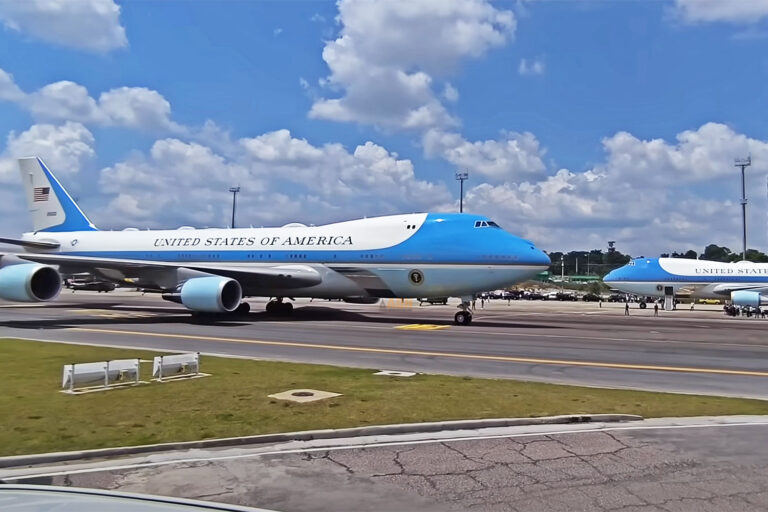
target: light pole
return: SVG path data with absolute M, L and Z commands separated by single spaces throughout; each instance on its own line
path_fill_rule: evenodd
M 743 244 L 742 260 L 746 261 L 747 242 L 746 219 L 746 207 L 747 201 L 745 191 L 745 168 L 751 165 L 751 156 L 749 156 L 745 159 L 735 159 L 735 166 L 740 167 L 741 171 L 742 198 L 741 200 L 742 210 Z
M 229 192 L 233 193 L 232 212 L 231 228 L 234 229 L 235 227 L 235 223 L 236 201 L 236 196 L 239 191 L 240 193 L 240 186 L 235 186 L 237 187 L 231 187 L 229 188 Z
M 460 213 L 463 213 L 463 182 L 468 179 L 468 172 L 464 171 L 460 172 L 456 172 L 455 177 L 456 180 L 460 181 Z

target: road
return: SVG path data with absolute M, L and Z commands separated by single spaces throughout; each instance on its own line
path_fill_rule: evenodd
M 668 512 L 678 511 L 753 512 L 768 510 L 768 419 L 764 417 L 723 419 L 657 420 L 626 424 L 538 426 L 463 432 L 457 437 L 419 440 L 417 435 L 348 439 L 343 444 L 315 447 L 294 443 L 284 446 L 231 448 L 222 450 L 196 450 L 190 452 L 152 456 L 132 461 L 118 460 L 52 467 L 0 472 L 10 482 L 82 486 L 192 498 L 263 507 L 286 512 L 389 511 L 420 510 L 426 512 L 472 510 L 483 512 L 521 511 Z
M 583 385 L 749 397 L 768 398 L 768 320 L 723 317 L 720 306 L 665 312 L 654 318 L 652 309 L 634 309 L 625 317 L 622 304 L 569 303 L 518 301 L 495 301 L 476 311 L 472 326 L 451 325 L 455 306 L 420 306 L 412 301 L 386 301 L 378 305 L 359 305 L 321 301 L 298 301 L 292 318 L 273 318 L 263 313 L 264 301 L 252 301 L 254 312 L 243 318 L 224 318 L 216 321 L 193 319 L 183 307 L 148 296 L 123 292 L 108 294 L 64 293 L 56 302 L 40 305 L 0 304 L 0 329 L 3 336 L 172 351 L 190 351 L 268 359 L 435 373 L 510 378 Z

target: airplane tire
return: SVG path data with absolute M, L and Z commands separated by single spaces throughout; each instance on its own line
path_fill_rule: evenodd
M 233 311 L 237 314 L 248 314 L 250 311 L 250 307 L 249 303 L 245 302 L 241 302 L 239 306 Z
M 275 314 L 277 310 L 277 307 L 278 303 L 273 301 L 271 301 L 266 304 L 266 312 L 270 314 Z
M 458 325 L 468 325 L 472 322 L 472 317 L 471 313 L 464 311 L 460 311 L 455 314 L 455 323 Z
M 289 316 L 292 314 L 293 310 L 293 306 L 292 304 L 288 302 L 284 302 L 283 304 L 282 302 L 279 311 L 281 315 L 285 316 Z
M 640 302 L 639 304 L 639 308 L 642 309 L 646 309 L 647 305 L 645 302 Z

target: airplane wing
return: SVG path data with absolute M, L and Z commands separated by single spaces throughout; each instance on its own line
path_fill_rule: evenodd
M 763 293 L 768 292 L 768 285 L 765 283 L 724 283 L 718 285 L 713 288 L 713 293 L 719 295 L 728 296 L 735 291 L 753 291 Z
M 28 248 L 37 249 L 56 249 L 60 247 L 60 244 L 57 242 L 35 241 L 7 238 L 0 237 L 0 243 L 19 246 Z
M 256 290 L 266 288 L 298 288 L 316 285 L 322 282 L 322 277 L 318 271 L 307 265 L 278 264 L 273 266 L 248 265 L 246 266 L 211 263 L 191 263 L 187 265 L 175 262 L 171 262 L 102 258 L 39 253 L 13 253 L 14 257 L 32 262 L 54 265 L 58 265 L 63 273 L 94 272 L 110 279 L 121 281 L 136 279 L 141 282 L 143 277 L 158 283 L 174 282 L 178 270 L 185 269 L 233 278 L 239 281 L 246 290 Z

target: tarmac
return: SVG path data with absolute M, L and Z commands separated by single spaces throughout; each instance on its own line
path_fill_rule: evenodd
M 124 347 L 138 347 L 171 352 L 195 351 L 208 354 L 430 373 L 507 378 L 581 385 L 759 398 L 768 398 L 768 320 L 726 317 L 721 306 L 697 305 L 695 310 L 662 311 L 657 318 L 652 309 L 640 310 L 635 303 L 626 317 L 623 304 L 537 301 L 491 301 L 481 310 L 479 300 L 471 326 L 452 325 L 455 306 L 421 306 L 415 301 L 386 300 L 373 306 L 324 301 L 297 300 L 292 318 L 272 317 L 263 312 L 265 300 L 252 300 L 252 313 L 243 317 L 193 318 L 182 306 L 160 300 L 157 296 L 125 292 L 98 294 L 94 292 L 64 293 L 56 302 L 39 305 L 0 304 L 0 331 L 3 336 Z
M 535 425 L 321 439 L 230 447 L 204 447 L 117 458 L 0 469 L 0 478 L 14 482 L 78 486 L 200 499 L 286 511 L 538 511 L 756 511 L 768 508 L 768 417 L 654 419 L 624 424 Z M 64 293 L 55 303 L 26 305 L 0 303 L 0 336 L 147 349 L 169 352 L 190 351 L 238 357 L 322 363 L 380 369 L 522 379 L 584 385 L 768 398 L 768 320 L 724 317 L 721 306 L 699 306 L 658 313 L 633 305 L 626 317 L 623 304 L 499 301 L 478 305 L 472 326 L 453 326 L 454 306 L 420 306 L 418 302 L 389 300 L 376 305 L 299 300 L 292 318 L 272 317 L 263 312 L 264 300 L 250 301 L 254 312 L 243 317 L 194 318 L 181 306 L 131 292 L 102 293 Z

